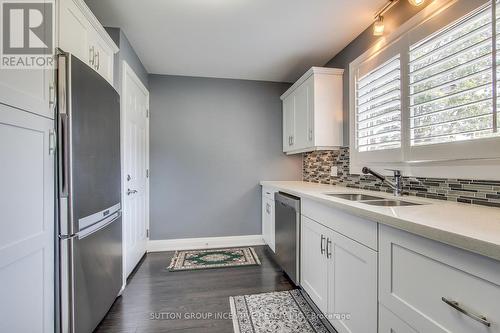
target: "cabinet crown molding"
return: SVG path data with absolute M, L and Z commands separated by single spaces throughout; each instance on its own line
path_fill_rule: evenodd
M 112 49 L 113 53 L 117 53 L 120 49 L 106 31 L 103 26 L 97 18 L 83 0 L 72 0 L 86 18 L 96 30 L 99 35 L 108 46 Z
M 335 68 L 321 67 L 312 67 L 304 74 L 280 97 L 282 101 L 283 100 L 288 96 L 295 90 L 311 76 L 315 74 L 330 75 L 337 75 L 342 76 L 344 72 L 344 69 Z

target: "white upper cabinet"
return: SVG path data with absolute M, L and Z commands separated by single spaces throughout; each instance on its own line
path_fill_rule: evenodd
M 114 55 L 119 49 L 87 6 L 82 0 L 60 0 L 58 3 L 58 28 L 57 37 L 58 45 L 63 51 L 71 53 L 91 67 L 113 85 L 113 65 Z
M 283 104 L 283 151 L 288 154 L 300 153 L 309 151 L 334 149 L 343 145 L 343 130 L 342 85 L 343 69 L 313 67 L 305 74 L 286 92 L 281 97 Z

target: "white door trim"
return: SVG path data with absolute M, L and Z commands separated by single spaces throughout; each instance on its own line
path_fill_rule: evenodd
M 126 195 L 126 184 L 124 181 L 125 177 L 124 162 L 125 162 L 124 155 L 124 144 L 125 140 L 124 131 L 124 107 L 126 103 L 127 86 L 126 81 L 128 75 L 134 82 L 142 91 L 146 95 L 147 101 L 148 116 L 146 120 L 146 167 L 149 172 L 150 168 L 150 160 L 149 162 L 150 153 L 149 130 L 150 132 L 149 115 L 149 101 L 150 95 L 148 90 L 128 63 L 124 60 L 122 60 L 122 68 L 120 102 L 120 120 L 121 162 L 122 197 L 122 207 L 124 207 L 124 199 Z M 146 227 L 149 232 L 150 226 L 150 171 L 148 176 L 146 179 Z M 125 236 L 123 230 L 122 233 L 123 273 L 123 288 L 125 287 L 127 278 L 126 274 L 125 257 Z M 148 231 L 147 236 L 147 242 L 150 236 Z

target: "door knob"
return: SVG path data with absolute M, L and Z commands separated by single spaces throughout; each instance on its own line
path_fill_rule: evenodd
M 127 195 L 129 195 L 137 193 L 139 191 L 135 190 L 127 189 Z

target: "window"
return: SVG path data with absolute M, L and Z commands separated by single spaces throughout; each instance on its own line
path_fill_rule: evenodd
M 411 164 L 426 162 L 500 158 L 500 115 L 497 110 L 500 105 L 500 8 L 500 0 L 490 1 L 479 8 L 472 2 L 456 2 L 444 0 L 434 6 L 440 10 L 430 10 L 415 17 L 413 27 L 400 33 L 382 47 L 376 46 L 350 64 L 351 86 L 351 157 L 358 166 L 370 163 L 387 164 Z
M 399 55 L 393 58 L 366 74 L 358 80 L 356 90 L 356 113 L 357 118 L 356 129 L 357 147 L 360 152 L 401 148 L 401 82 L 400 59 Z
M 491 8 L 489 7 L 469 17 L 410 47 L 409 54 L 409 67 L 410 133 L 412 146 L 471 140 L 494 136 L 499 134 L 495 125 L 495 112 L 493 96 L 493 66 L 492 58 L 493 48 Z

